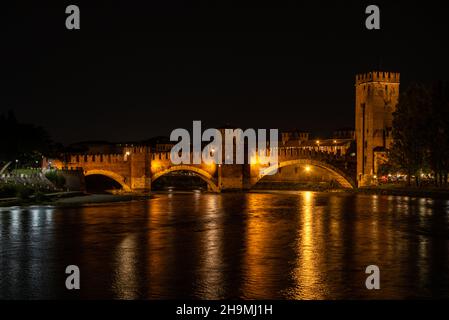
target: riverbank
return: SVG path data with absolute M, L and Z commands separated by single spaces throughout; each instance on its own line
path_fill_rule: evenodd
M 104 194 L 92 194 L 90 195 L 76 196 L 74 197 L 59 199 L 53 202 L 54 205 L 81 205 L 88 204 L 107 203 L 116 202 L 129 201 L 138 199 L 149 198 L 141 196 L 136 196 L 129 194 L 120 195 Z
M 15 198 L 4 198 L 0 199 L 0 207 L 20 206 L 37 205 L 46 205 L 67 206 L 91 204 L 119 202 L 126 201 L 147 199 L 150 198 L 150 194 L 87 194 L 80 192 L 57 192 L 59 193 L 46 194 L 38 199 L 34 198 L 25 199 Z
M 401 196 L 420 197 L 424 197 L 444 199 L 449 199 L 449 189 L 445 188 L 430 188 L 432 187 L 424 188 L 420 188 L 411 186 L 395 185 L 380 185 L 373 187 L 367 187 L 357 188 L 356 192 L 364 194 L 387 195 Z
M 289 181 L 291 182 L 267 181 L 261 181 L 254 186 L 251 190 L 256 190 L 260 191 L 267 190 L 276 190 L 283 191 L 281 190 L 290 191 L 309 191 L 324 192 L 333 191 L 338 189 L 338 185 L 332 183 L 326 182 L 295 182 Z
M 366 194 L 379 195 L 407 196 L 412 197 L 423 197 L 443 199 L 449 199 L 449 188 L 436 188 L 432 187 L 420 188 L 412 186 L 399 185 L 395 184 L 389 184 L 370 187 L 365 187 L 354 189 L 340 189 L 327 184 L 312 184 L 290 183 L 286 184 L 276 183 L 267 183 L 259 186 L 256 188 L 250 190 L 253 192 L 259 192 L 276 190 L 277 191 L 302 191 L 325 192 L 323 193 L 332 192 L 342 192 Z
M 82 192 L 58 192 L 56 193 L 51 193 L 25 199 L 17 198 L 19 197 L 0 198 L 0 207 L 39 205 L 74 206 L 93 204 L 120 202 L 136 200 L 143 200 L 151 198 L 151 194 L 120 193 L 122 194 L 86 194 Z M 449 189 L 435 188 L 421 188 L 393 185 L 382 185 L 374 187 L 366 187 L 355 189 L 344 189 L 326 188 L 318 186 L 313 187 L 302 185 L 290 186 L 282 188 L 258 188 L 249 190 L 249 192 L 280 191 L 308 191 L 329 193 L 338 192 L 344 192 L 377 195 L 385 195 L 434 198 L 441 199 L 449 199 Z M 177 193 L 191 193 L 191 191 L 178 191 Z M 248 192 L 248 190 L 244 191 L 240 192 Z M 166 193 L 162 191 L 159 193 Z

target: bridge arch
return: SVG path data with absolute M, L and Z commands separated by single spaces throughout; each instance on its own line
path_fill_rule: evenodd
M 275 165 L 268 167 L 260 174 L 256 183 L 265 176 L 271 173 L 276 171 L 280 168 L 293 165 L 308 165 L 318 167 L 324 169 L 333 174 L 333 175 L 337 181 L 343 188 L 352 189 L 356 188 L 355 184 L 350 177 L 347 176 L 344 172 L 330 164 L 322 161 L 309 159 L 295 159 L 297 160 L 282 161 Z
M 210 173 L 205 170 L 202 169 L 197 167 L 186 165 L 177 165 L 164 170 L 153 174 L 151 181 L 153 182 L 162 176 L 175 171 L 187 171 L 192 172 L 194 173 L 208 184 L 210 188 L 213 192 L 220 192 L 220 188 L 219 187 L 214 181 L 214 179 Z
M 88 170 L 84 172 L 85 177 L 86 176 L 95 175 L 101 175 L 106 176 L 112 179 L 121 185 L 124 191 L 129 192 L 131 192 L 131 188 L 126 184 L 125 179 L 124 177 L 114 172 L 106 170 L 96 169 L 91 169 L 93 170 Z

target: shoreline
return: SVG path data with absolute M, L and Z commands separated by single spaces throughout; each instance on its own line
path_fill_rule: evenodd
M 26 206 L 37 205 L 72 206 L 76 206 L 96 204 L 102 204 L 118 202 L 126 202 L 130 201 L 151 199 L 156 194 L 162 194 L 167 193 L 162 191 L 156 191 L 149 194 L 135 194 L 131 193 L 117 194 L 87 194 L 80 192 L 63 192 L 47 194 L 41 200 L 29 199 L 21 199 L 16 197 L 0 198 L 0 207 Z M 404 187 L 381 186 L 379 187 L 366 187 L 354 189 L 333 189 L 319 190 L 312 188 L 285 188 L 279 189 L 261 188 L 246 190 L 240 190 L 236 192 L 247 192 L 292 191 L 305 191 L 329 193 L 347 193 L 371 195 L 382 195 L 401 196 L 429 198 L 449 200 L 449 189 L 422 189 L 414 187 Z M 223 191 L 224 194 L 233 191 Z M 180 192 L 183 193 L 190 193 L 190 191 Z
M 118 202 L 123 202 L 148 199 L 152 197 L 152 195 L 132 194 L 87 194 L 80 192 L 63 192 L 61 193 L 45 195 L 44 199 L 39 201 L 32 199 L 8 198 L 0 199 L 0 207 L 24 206 L 41 205 L 66 206 L 76 206 L 96 204 L 104 204 Z
M 270 192 L 274 191 L 278 192 L 289 191 L 305 191 L 325 193 L 333 194 L 340 193 L 352 194 L 371 195 L 398 196 L 402 196 L 418 198 L 429 198 L 436 199 L 449 200 L 449 189 L 422 189 L 411 187 L 396 187 L 392 188 L 374 187 L 361 187 L 363 188 L 351 189 L 322 189 L 322 190 L 302 188 L 294 189 L 296 188 L 272 189 L 267 188 L 263 189 L 261 188 L 248 190 L 248 192 Z
M 400 187 L 382 186 L 380 187 L 364 187 L 356 189 L 355 192 L 362 194 L 375 195 L 382 195 L 403 196 L 416 197 L 429 198 L 442 199 L 449 200 L 449 189 L 431 188 L 422 188 L 402 186 Z

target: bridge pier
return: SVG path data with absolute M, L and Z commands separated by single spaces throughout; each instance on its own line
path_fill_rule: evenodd
M 218 173 L 219 187 L 220 191 L 224 191 L 241 190 L 248 186 L 244 175 L 245 165 L 222 164 Z
M 130 187 L 132 191 L 137 192 L 143 192 L 151 190 L 151 176 L 150 167 L 151 165 L 149 152 L 147 148 L 143 148 L 143 150 L 125 150 L 125 154 L 128 158 L 129 165 L 129 169 Z

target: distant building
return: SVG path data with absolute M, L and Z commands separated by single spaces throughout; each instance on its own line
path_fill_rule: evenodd
M 335 130 L 333 133 L 333 138 L 336 139 L 351 139 L 355 140 L 355 132 L 354 128 L 340 128 L 342 129 Z
M 305 149 L 329 153 L 340 156 L 347 156 L 354 142 L 354 130 L 348 129 L 343 129 L 335 132 L 332 138 L 320 139 L 311 139 L 310 133 L 305 131 L 295 130 L 281 132 L 280 142 L 279 147 L 289 147 L 294 148 L 299 147 Z
M 357 178 L 359 186 L 367 186 L 377 183 L 377 171 L 380 164 L 386 161 L 386 151 L 390 146 L 392 142 L 392 129 L 393 113 L 395 110 L 398 102 L 399 96 L 400 74 L 387 72 L 372 72 L 365 74 L 360 74 L 356 76 L 356 98 L 355 115 L 357 154 Z
M 112 154 L 121 152 L 121 148 L 118 144 L 105 141 L 85 141 L 83 142 L 74 143 L 68 146 L 68 151 L 72 153 L 95 154 Z
M 302 131 L 295 129 L 296 130 L 285 131 L 281 132 L 281 145 L 286 145 L 289 141 L 294 144 L 299 145 L 303 142 L 308 140 L 309 138 L 309 132 Z
M 150 147 L 153 152 L 170 152 L 172 148 L 176 143 L 171 141 L 170 141 L 169 137 L 163 136 L 159 136 L 148 139 L 142 143 Z
M 329 153 L 338 156 L 346 156 L 350 155 L 351 151 L 351 147 L 352 147 L 354 143 L 354 139 L 336 139 L 317 139 L 305 141 L 300 146 L 305 149 L 312 150 Z M 290 144 L 286 146 L 291 146 Z

